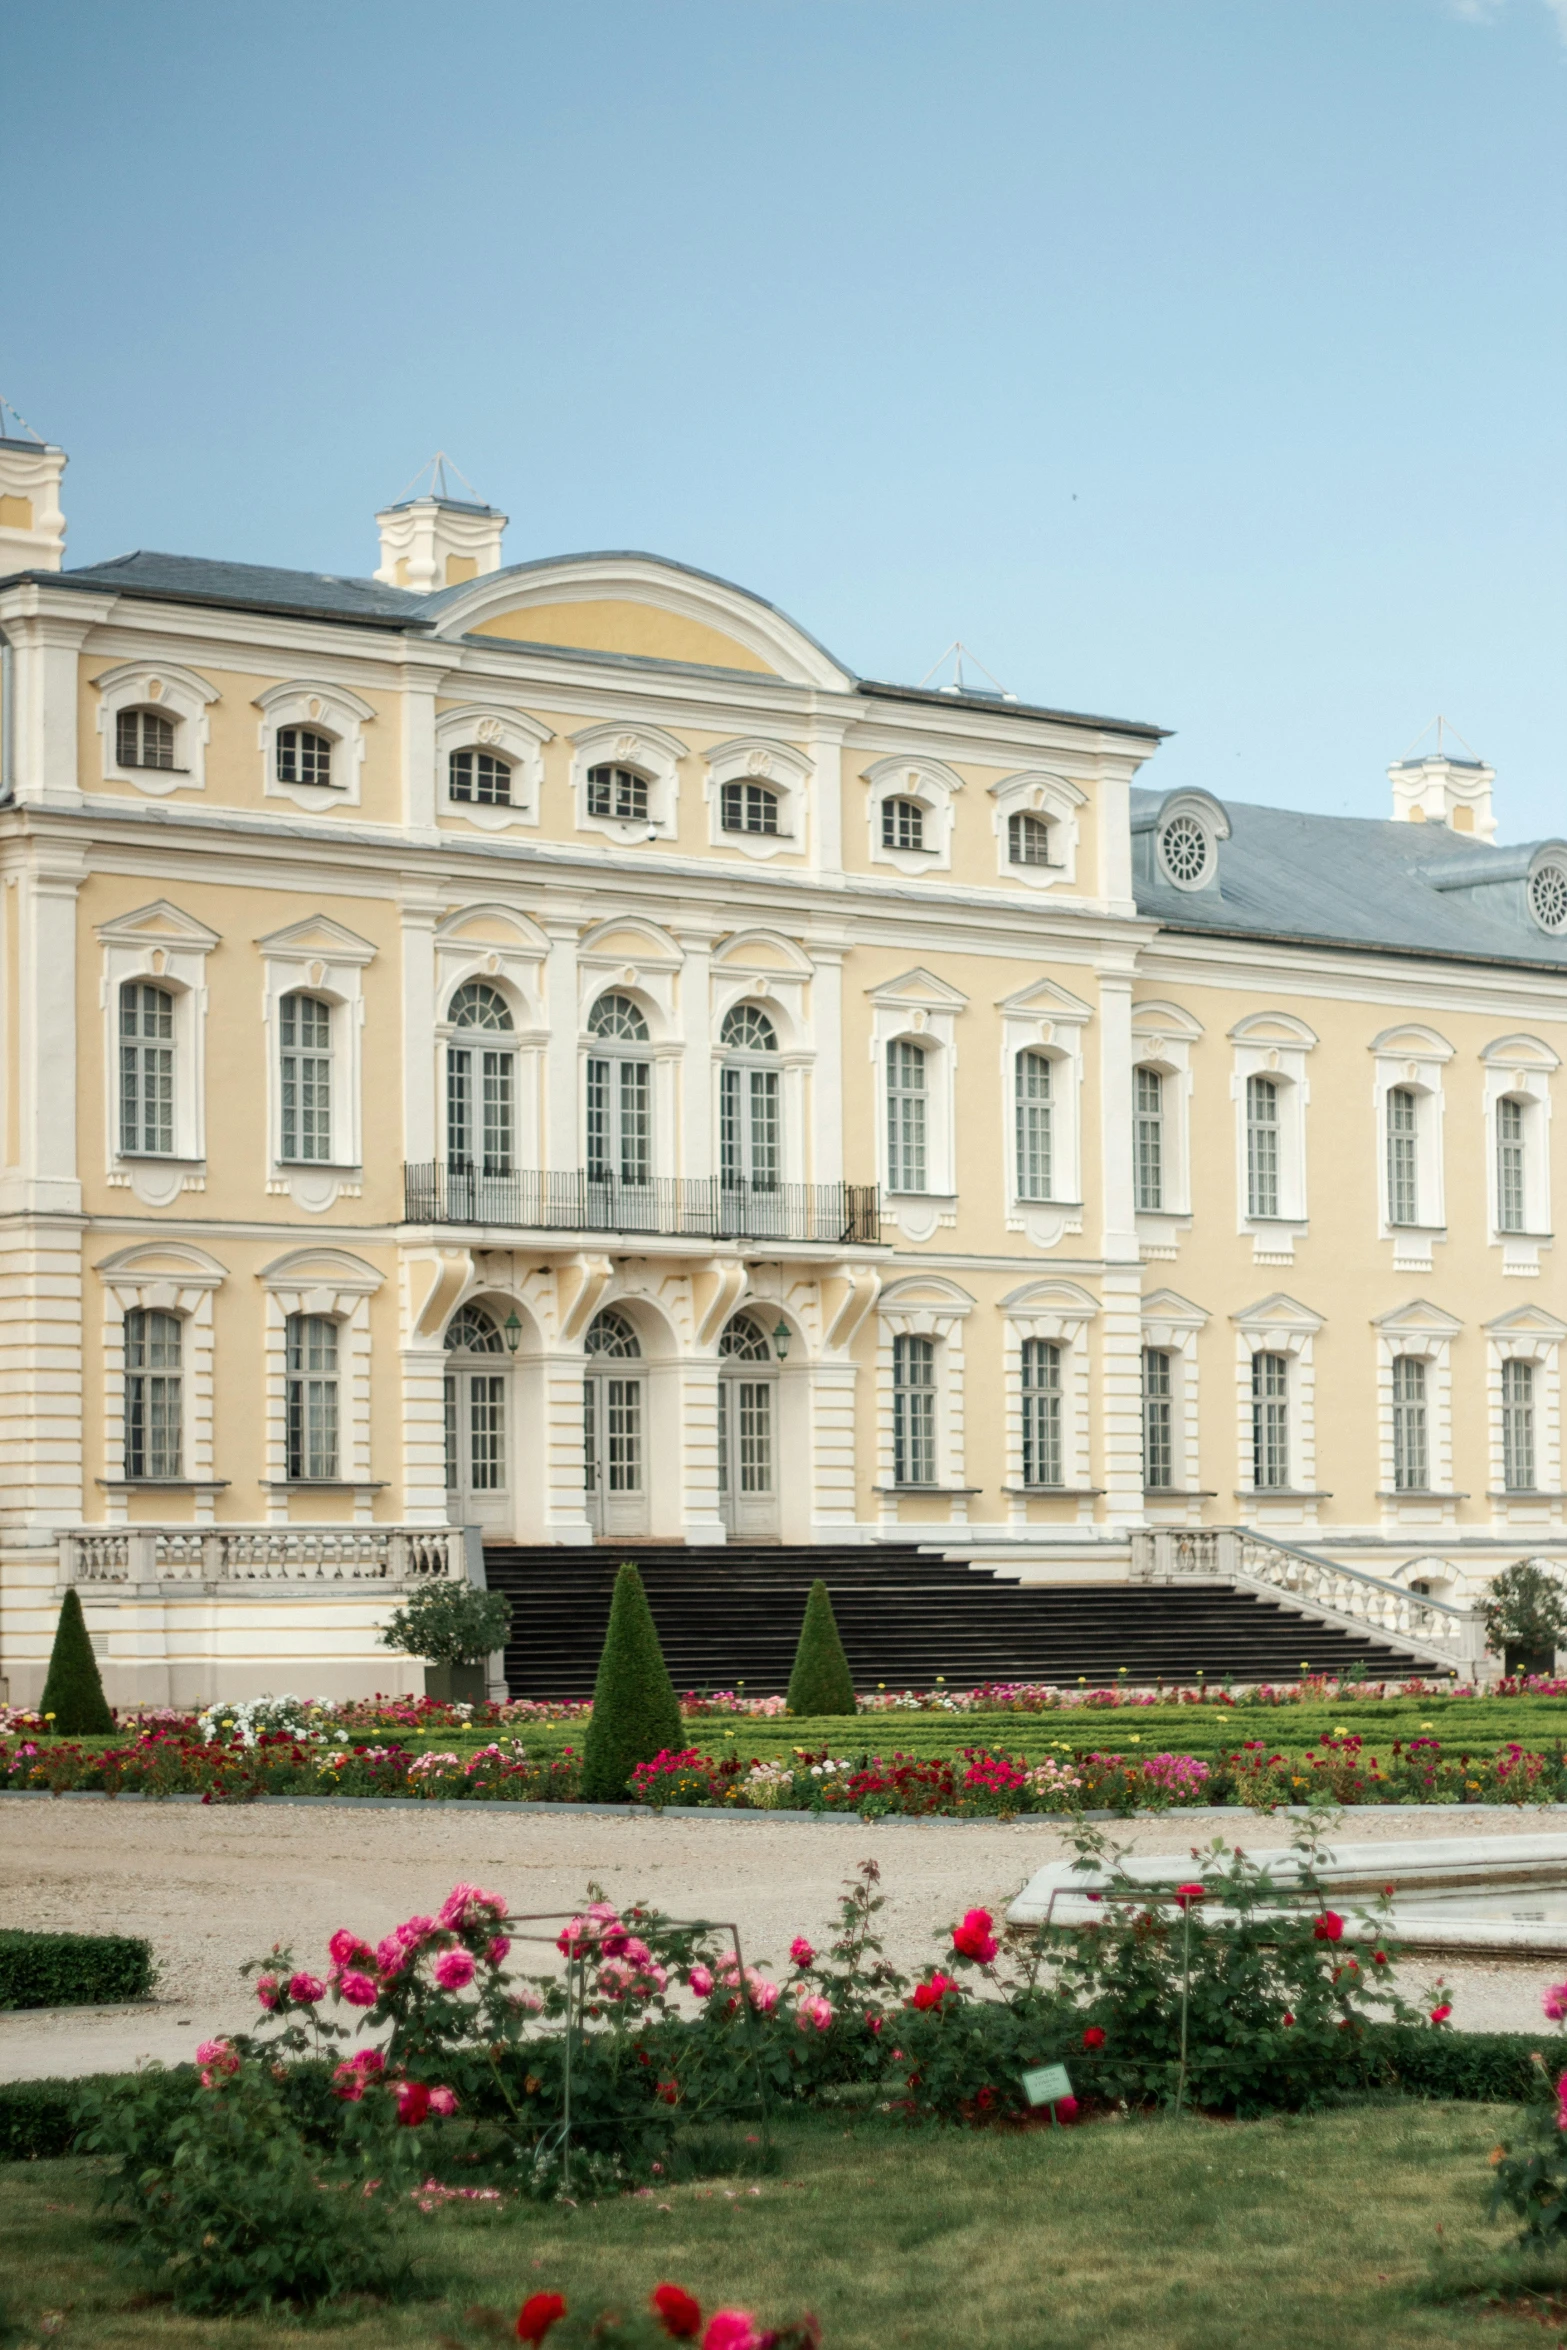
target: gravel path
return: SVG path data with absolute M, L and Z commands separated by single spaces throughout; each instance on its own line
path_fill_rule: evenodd
M 1002 1910 L 1037 1867 L 1071 1850 L 1054 1828 L 945 1821 L 777 1821 L 762 1815 L 669 1818 L 516 1811 L 501 1805 L 218 1807 L 42 1800 L 0 1802 L 5 1923 L 30 1928 L 121 1931 L 148 1937 L 161 1970 L 156 2001 L 135 2008 L 0 2015 L 0 2079 L 76 2073 L 189 2056 L 197 2039 L 247 2021 L 256 2011 L 236 1969 L 282 1939 L 302 1962 L 320 1963 L 329 1933 L 345 1923 L 375 1939 L 410 1913 L 434 1910 L 454 1881 L 467 1877 L 504 1893 L 517 1911 L 561 1911 L 578 1905 L 591 1878 L 619 1903 L 642 1897 L 670 1913 L 737 1921 L 751 1956 L 784 1961 L 792 1935 L 827 1933 L 841 1883 L 864 1857 L 878 1860 L 889 1905 L 881 1915 L 890 1956 L 910 1972 L 936 1956 L 938 1931 L 967 1905 Z M 1460 2028 L 1535 2029 L 1546 1965 L 1457 1959 L 1443 1965 Z M 1545 1822 L 1526 1812 L 1435 1809 L 1350 1812 L 1344 1841 L 1538 1833 Z M 1182 1852 L 1220 1832 L 1256 1851 L 1288 1843 L 1288 1824 L 1229 1813 L 1127 1822 L 1113 1832 L 1138 1852 Z M 1411 1996 L 1439 1971 L 1436 1960 L 1414 1955 L 1403 1970 Z

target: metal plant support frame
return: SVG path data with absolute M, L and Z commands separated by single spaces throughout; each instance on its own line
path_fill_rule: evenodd
M 591 1953 L 575 1951 L 568 1957 L 566 1970 L 567 1996 L 563 2051 L 562 2114 L 560 2122 L 542 2136 L 536 2158 L 559 2151 L 562 2193 L 570 2195 L 571 2181 L 573 2050 L 586 2035 L 587 1979 L 590 1964 L 598 1963 Z M 745 2028 L 755 2075 L 761 2153 L 764 2163 L 771 2154 L 770 2106 L 757 2032 L 756 2012 L 746 1992 L 743 1952 L 739 1928 L 733 1922 L 664 1918 L 660 1925 L 680 1932 L 728 1935 L 732 1943 Z M 559 1934 L 525 1929 L 560 1927 L 583 1915 L 579 1910 L 509 1916 L 503 1926 L 513 1941 L 559 1948 Z

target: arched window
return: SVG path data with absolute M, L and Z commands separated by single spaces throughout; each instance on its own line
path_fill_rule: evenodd
M 331 1317 L 293 1313 L 286 1323 L 286 1473 L 289 1481 L 336 1480 L 339 1472 L 338 1324 Z
M 1043 1202 L 1053 1197 L 1052 1072 L 1049 1056 L 1030 1049 L 1017 1054 L 1015 1072 L 1016 1198 Z
M 722 784 L 720 798 L 721 828 L 728 831 L 756 834 L 777 835 L 780 830 L 778 793 L 764 784 L 746 780 L 732 780 Z
M 150 710 L 130 707 L 116 713 L 116 761 L 122 767 L 172 771 L 174 767 L 174 725 L 166 715 Z
M 512 768 L 507 761 L 488 752 L 466 748 L 451 752 L 449 760 L 449 797 L 454 802 L 499 806 L 511 805 Z
M 1419 1220 L 1418 1151 L 1418 1121 L 1417 1098 L 1412 1088 L 1394 1087 L 1386 1096 L 1388 1217 L 1389 1224 L 1415 1226 Z
M 174 1006 L 171 992 L 150 984 L 129 981 L 120 990 L 119 1055 L 119 1149 L 123 1155 L 171 1155 L 174 1149 Z
M 1288 1357 L 1276 1353 L 1260 1352 L 1252 1356 L 1253 1486 L 1258 1490 L 1287 1490 L 1289 1485 L 1288 1398 Z
M 332 1007 L 323 1000 L 304 993 L 285 994 L 279 1005 L 281 1159 L 288 1162 L 329 1162 L 331 1157 L 331 1067 Z
M 1246 1082 L 1247 1213 L 1250 1218 L 1276 1218 L 1279 1213 L 1279 1082 L 1271 1077 L 1252 1075 Z
M 514 1053 L 507 1045 L 466 1041 L 475 1031 L 488 1038 L 511 1037 L 512 1021 L 509 1005 L 495 988 L 481 981 L 468 981 L 456 990 L 449 1008 L 449 1020 L 457 1033 L 447 1047 L 447 1153 L 451 1170 L 500 1177 L 513 1172 Z
M 1017 866 L 1044 867 L 1054 863 L 1050 853 L 1050 824 L 1043 818 L 1029 811 L 1016 811 L 1008 818 L 1008 858 L 1010 863 Z
M 281 782 L 325 787 L 332 785 L 331 764 L 332 743 L 327 736 L 311 729 L 297 726 L 283 726 L 277 730 L 275 751 L 277 780 Z
M 1031 1487 L 1060 1487 L 1063 1483 L 1062 1404 L 1062 1349 L 1057 1342 L 1027 1338 L 1021 1345 L 1023 1483 Z
M 1158 1212 L 1163 1208 L 1164 1130 L 1163 1076 L 1156 1070 L 1139 1067 L 1134 1071 L 1135 1105 L 1135 1182 L 1136 1206 L 1139 1211 Z
M 771 1019 L 754 1005 L 733 1006 L 723 1020 L 719 1041 L 727 1057 L 720 1073 L 720 1162 L 722 1187 L 732 1190 L 774 1191 L 781 1178 L 780 1089 L 777 1034 Z
M 1173 1410 L 1172 1358 L 1167 1350 L 1147 1348 L 1143 1352 L 1143 1472 L 1145 1489 L 1168 1490 L 1174 1485 Z
M 1392 1364 L 1392 1397 L 1394 1488 L 1400 1492 L 1429 1490 L 1427 1408 L 1427 1367 L 1422 1357 L 1396 1357 Z
M 719 1353 L 721 1360 L 755 1363 L 772 1362 L 772 1350 L 766 1334 L 753 1316 L 743 1313 L 735 1316 L 725 1328 L 720 1338 Z
M 633 770 L 616 765 L 602 764 L 590 768 L 587 773 L 586 809 L 589 816 L 626 821 L 645 821 L 649 812 L 649 785 L 647 779 Z
M 925 810 L 920 802 L 900 797 L 883 800 L 881 814 L 881 835 L 883 848 L 910 851 L 924 851 L 927 846 L 924 835 Z
M 888 1186 L 894 1192 L 921 1193 L 927 1189 L 927 1100 L 925 1047 L 906 1039 L 893 1039 L 887 1045 Z
M 453 1315 L 446 1331 L 444 1345 L 447 1350 L 496 1355 L 505 1351 L 501 1331 L 492 1316 L 478 1305 L 465 1304 Z
M 1172 815 L 1159 832 L 1157 844 L 1159 857 L 1168 878 L 1180 887 L 1191 888 L 1200 884 L 1208 872 L 1212 853 L 1207 830 L 1198 817 L 1186 810 Z
M 126 1312 L 124 1327 L 124 1476 L 129 1480 L 172 1480 L 182 1476 L 182 1439 L 181 1322 L 175 1314 L 138 1308 Z
M 1534 1368 L 1530 1362 L 1509 1358 L 1502 1363 L 1502 1427 L 1505 1489 L 1510 1492 L 1530 1492 L 1536 1488 L 1534 1425 Z
M 586 1063 L 586 1152 L 588 1179 L 644 1186 L 651 1181 L 651 1062 L 645 1051 L 650 1041 L 647 1021 L 634 1000 L 613 992 L 597 998 L 587 1024 L 595 1045 Z
M 936 1481 L 935 1342 L 929 1337 L 899 1334 L 894 1340 L 893 1360 L 894 1482 L 901 1485 L 932 1484 Z
M 1525 1105 L 1514 1097 L 1503 1097 L 1496 1103 L 1496 1171 L 1497 1227 L 1501 1232 L 1521 1232 L 1525 1230 Z
M 622 1359 L 639 1358 L 641 1350 L 635 1330 L 623 1314 L 612 1308 L 605 1308 L 595 1317 L 585 1336 L 584 1349 L 589 1356 Z

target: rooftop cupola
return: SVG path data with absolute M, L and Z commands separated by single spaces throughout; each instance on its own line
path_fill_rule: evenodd
M 382 561 L 373 576 L 381 583 L 427 595 L 500 569 L 502 536 L 509 517 L 481 500 L 443 452 L 438 452 L 399 501 L 377 513 Z M 450 489 L 449 474 L 470 494 L 461 498 Z
M 1493 841 L 1497 823 L 1491 806 L 1494 771 L 1477 758 L 1449 722 L 1439 715 L 1435 721 L 1436 749 L 1420 752 L 1421 736 L 1411 748 L 1411 754 L 1389 767 L 1394 819 L 1439 824 L 1483 842 Z M 1457 757 L 1447 747 L 1449 737 L 1470 755 Z
M 64 450 L 43 441 L 6 401 L 0 397 L 0 576 L 33 569 L 58 570 L 62 567 L 66 527 L 58 491 L 67 461 Z

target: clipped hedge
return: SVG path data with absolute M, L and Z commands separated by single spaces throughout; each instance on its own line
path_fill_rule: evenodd
M 1536 2053 L 1543 2055 L 1552 2082 L 1567 2065 L 1567 2049 L 1550 2030 L 1535 2034 L 1438 2030 L 1381 2023 L 1367 2032 L 1364 2048 L 1370 2084 L 1422 2099 L 1503 2103 L 1529 2103 L 1541 2093 L 1541 2074 L 1532 2060 Z
M 139 1937 L 0 1929 L 0 2011 L 118 2003 L 146 1997 L 152 1986 L 153 1972 L 150 1944 Z
M 70 2154 L 75 2133 L 77 2096 L 84 2083 L 74 2079 L 47 2079 L 0 2083 L 0 2162 L 58 2158 Z

